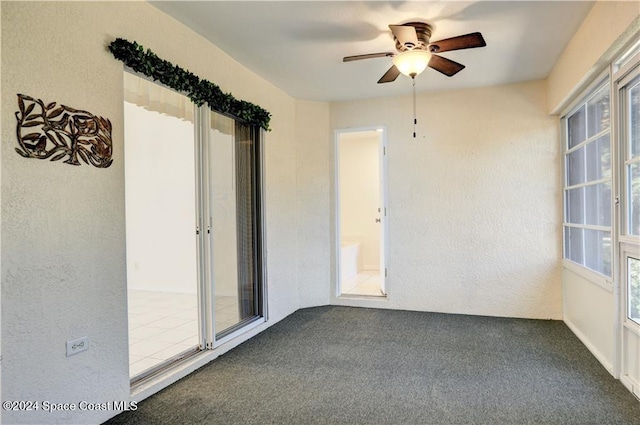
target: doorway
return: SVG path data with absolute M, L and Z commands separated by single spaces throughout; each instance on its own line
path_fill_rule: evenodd
M 204 350 L 212 350 L 252 328 L 266 321 L 266 298 L 262 211 L 262 130 L 204 107 L 198 107 L 184 95 L 124 71 L 126 237 L 130 374 L 131 384 L 135 385 Z
M 386 232 L 385 177 L 386 159 L 385 132 L 383 128 L 372 128 L 355 130 L 341 130 L 336 133 L 336 152 L 337 232 L 338 296 L 386 297 Z

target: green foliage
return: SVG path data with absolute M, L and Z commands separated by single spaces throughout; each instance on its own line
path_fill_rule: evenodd
M 631 318 L 636 320 L 636 321 L 640 320 L 640 261 L 634 259 L 630 259 L 628 265 L 629 292 L 630 310 L 629 314 Z
M 189 71 L 160 58 L 148 48 L 145 52 L 145 48 L 135 42 L 131 42 L 117 37 L 108 47 L 114 57 L 135 71 L 143 74 L 177 91 L 185 93 L 196 105 L 201 106 L 206 103 L 211 109 L 219 113 L 229 115 L 269 131 L 270 113 L 257 105 L 244 101 L 235 99 L 231 94 L 225 93 L 215 84 L 200 78 Z

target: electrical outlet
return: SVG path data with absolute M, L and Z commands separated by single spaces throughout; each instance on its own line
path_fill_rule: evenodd
M 66 353 L 67 357 L 84 351 L 88 350 L 89 346 L 89 340 L 86 336 L 74 340 L 70 340 L 66 342 Z

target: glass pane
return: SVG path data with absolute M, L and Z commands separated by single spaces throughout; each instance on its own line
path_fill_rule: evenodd
M 627 269 L 629 309 L 628 310 L 628 317 L 640 325 L 640 259 L 628 257 Z
M 571 186 L 585 182 L 585 148 L 581 146 L 581 148 L 567 155 L 567 171 L 566 169 L 567 177 L 567 186 Z
M 588 120 L 588 132 L 587 137 L 591 137 L 610 127 L 610 112 L 609 89 L 609 85 L 606 84 L 589 100 L 587 106 Z
M 215 319 L 215 330 L 218 337 L 235 329 L 235 325 L 258 314 L 256 300 L 257 286 L 255 269 L 256 257 L 255 223 L 257 219 L 255 204 L 256 183 L 255 176 L 255 157 L 253 133 L 247 126 L 238 124 L 232 119 L 212 112 L 209 155 L 211 215 L 212 227 L 211 250 L 213 270 Z
M 211 252 L 212 276 L 214 289 L 215 331 L 219 332 L 239 322 L 238 305 L 238 294 L 236 220 L 236 193 L 234 169 L 234 120 L 216 113 L 211 113 L 211 123 L 209 155 L 211 233 Z
M 130 357 L 130 375 L 135 376 L 161 365 L 185 351 L 197 349 L 200 341 L 197 290 L 198 286 L 196 236 L 195 164 L 193 105 L 187 97 L 155 84 L 140 79 L 136 87 L 142 95 L 135 101 L 139 104 L 124 102 L 126 233 L 126 243 Z M 178 103 L 184 108 L 172 108 Z
M 629 196 L 628 203 L 628 232 L 632 235 L 640 235 L 640 163 L 636 163 L 628 165 L 628 192 Z
M 630 112 L 629 120 L 630 126 L 629 128 L 630 132 L 631 154 L 632 157 L 636 157 L 640 156 L 640 80 L 638 80 L 634 86 L 629 91 L 629 114 Z
M 583 229 L 579 228 L 569 227 L 565 227 L 565 258 L 569 259 L 579 264 L 583 264 Z
M 565 191 L 566 195 L 565 208 L 566 208 L 565 215 L 565 220 L 570 223 L 579 224 L 584 224 L 584 187 L 573 189 Z
M 610 232 L 587 229 L 584 229 L 584 253 L 585 261 L 584 265 L 589 268 L 606 276 L 611 276 L 611 236 Z
M 242 320 L 258 315 L 257 306 L 258 270 L 256 270 L 257 262 L 257 242 L 256 238 L 257 232 L 256 224 L 258 220 L 256 205 L 257 205 L 256 166 L 256 130 L 246 125 L 236 122 L 236 138 L 235 143 L 236 159 L 235 163 L 236 169 L 237 198 L 238 270 L 239 312 L 241 321 Z
M 609 182 L 588 186 L 585 187 L 585 208 L 586 224 L 590 225 L 611 226 L 611 183 Z
M 608 133 L 595 140 L 586 145 L 586 167 L 587 181 L 593 181 L 611 177 L 611 165 L 610 142 L 610 134 Z
M 586 128 L 585 111 L 585 107 L 583 106 L 572 115 L 568 119 L 568 147 L 571 148 L 582 142 L 586 139 Z

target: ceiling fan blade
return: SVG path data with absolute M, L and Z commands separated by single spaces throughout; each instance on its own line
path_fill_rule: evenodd
M 428 47 L 430 52 L 435 53 L 439 53 L 454 50 L 482 47 L 487 45 L 480 32 L 476 32 L 468 34 L 450 38 L 430 43 Z
M 415 27 L 407 25 L 388 25 L 395 37 L 401 45 L 414 47 L 418 45 L 418 38 L 416 32 Z
M 449 77 L 453 76 L 460 71 L 465 68 L 465 66 L 452 60 L 435 55 L 432 55 L 430 60 L 428 66 L 436 70 Z
M 349 56 L 343 58 L 343 62 L 346 62 L 366 59 L 382 57 L 390 57 L 394 56 L 394 53 L 390 52 L 381 52 L 379 53 L 375 53 L 359 55 Z
M 379 84 L 382 83 L 392 82 L 396 80 L 396 78 L 400 75 L 400 71 L 398 69 L 395 65 L 392 65 L 392 66 L 378 81 Z

